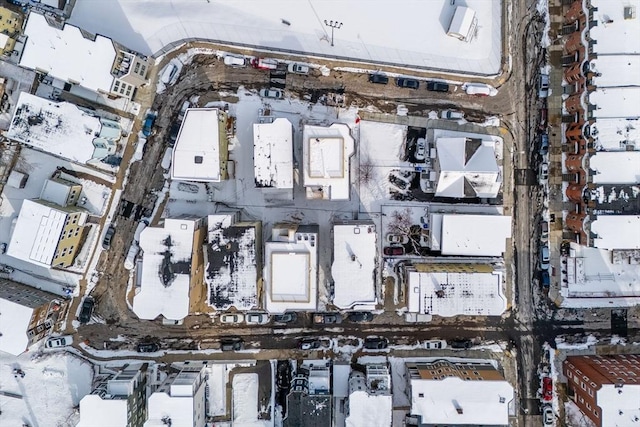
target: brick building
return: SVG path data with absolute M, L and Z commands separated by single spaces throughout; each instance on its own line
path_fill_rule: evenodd
M 563 363 L 563 372 L 567 379 L 569 395 L 573 395 L 573 399 L 582 412 L 594 422 L 598 427 L 633 425 L 640 422 L 640 355 L 634 355 L 578 356 L 569 356 Z

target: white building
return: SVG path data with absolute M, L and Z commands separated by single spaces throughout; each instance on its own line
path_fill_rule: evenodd
M 500 316 L 507 310 L 507 300 L 504 294 L 504 279 L 502 271 L 494 270 L 492 266 L 484 264 L 437 264 L 418 264 L 406 267 L 407 295 L 407 305 L 409 313 L 420 315 L 450 317 L 460 315 L 483 316 Z
M 494 198 L 498 196 L 502 183 L 502 176 L 496 159 L 495 140 L 483 140 L 479 138 L 455 137 L 438 137 L 435 143 L 436 155 L 434 168 L 436 177 L 432 180 L 436 182 L 436 197 L 463 198 Z
M 334 224 L 333 229 L 333 260 L 331 272 L 335 287 L 333 303 L 340 309 L 356 309 L 373 310 L 377 304 L 376 285 L 377 235 L 375 227 L 372 221 L 340 224 Z
M 271 123 L 257 123 L 253 125 L 254 143 L 254 174 L 256 187 L 293 190 L 293 127 L 287 118 L 277 118 Z
M 170 425 L 175 426 L 204 427 L 206 423 L 206 396 L 205 392 L 206 386 L 205 366 L 195 367 L 184 366 L 179 373 L 170 374 L 154 393 L 150 395 L 148 402 L 148 418 L 143 427 L 156 427 Z
M 288 310 L 315 310 L 317 305 L 318 265 L 318 226 L 274 225 L 271 240 L 265 244 L 264 284 L 266 293 L 266 309 L 271 313 L 282 313 Z
M 594 236 L 593 241 L 593 246 L 603 249 L 640 249 L 640 215 L 603 215 L 597 217 L 591 224 L 591 232 Z
M 234 306 L 237 310 L 247 310 L 256 309 L 260 303 L 258 285 L 260 277 L 262 258 L 262 231 L 260 222 L 238 222 L 238 214 L 217 214 L 208 216 L 208 236 L 204 254 L 205 260 L 204 279 L 208 288 L 208 303 L 217 310 L 226 310 Z
M 141 319 L 152 320 L 161 315 L 170 320 L 181 320 L 189 314 L 190 288 L 192 281 L 198 279 L 197 271 L 199 267 L 197 263 L 198 256 L 194 256 L 194 251 L 200 250 L 201 246 L 198 240 L 199 230 L 203 224 L 202 219 L 184 218 L 179 219 L 165 218 L 163 227 L 147 227 L 140 234 L 139 246 L 143 253 L 142 262 L 138 264 L 139 292 L 134 296 L 133 305 L 133 311 Z
M 304 175 L 303 181 L 308 199 L 341 200 L 348 200 L 350 196 L 350 157 L 355 153 L 355 143 L 348 126 L 344 124 L 334 124 L 328 127 L 305 125 L 303 129 L 303 154 L 304 164 L 302 168 Z
M 226 112 L 214 108 L 189 108 L 186 112 L 174 147 L 171 168 L 171 180 L 206 182 L 218 182 L 227 178 L 228 145 L 226 131 Z
M 589 167 L 593 172 L 591 177 L 593 183 L 600 184 L 604 184 L 608 183 L 613 184 L 637 184 L 640 180 L 640 151 L 632 151 L 614 152 L 599 152 L 589 157 Z
M 430 217 L 430 247 L 432 251 L 439 251 L 444 255 L 452 255 L 486 257 L 501 257 L 505 251 L 507 241 L 511 236 L 511 217 L 498 215 L 446 214 L 432 213 Z
M 366 365 L 366 375 L 357 371 L 352 371 L 349 377 L 349 398 L 347 408 L 346 427 L 359 427 L 363 426 L 374 427 L 390 427 L 392 422 L 392 408 L 393 406 L 391 388 L 391 376 L 388 367 L 384 365 Z
M 469 41 L 474 37 L 477 26 L 477 20 L 475 11 L 470 8 L 462 6 L 457 6 L 446 35 L 457 38 L 462 41 Z

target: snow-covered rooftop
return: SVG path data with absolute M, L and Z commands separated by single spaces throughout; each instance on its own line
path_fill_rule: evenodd
M 599 88 L 588 94 L 588 98 L 589 102 L 593 108 L 591 112 L 592 116 L 597 119 L 604 118 L 616 118 L 637 119 L 640 115 L 640 86 L 633 86 L 631 87 L 619 87 Z
M 94 148 L 93 141 L 98 135 L 101 129 L 101 123 L 99 119 L 81 110 L 74 104 L 67 102 L 56 102 L 23 92 L 20 96 L 11 124 L 6 136 L 17 141 L 35 148 L 78 163 L 86 163 L 93 158 Z
M 439 173 L 435 196 L 459 198 L 468 197 L 494 198 L 498 195 L 502 182 L 500 171 L 496 160 L 495 141 L 461 137 L 455 138 L 442 137 L 436 140 L 436 146 L 439 168 Z
M 592 78 L 592 82 L 596 87 L 601 88 L 627 86 L 640 86 L 640 55 L 606 55 L 590 60 L 590 68 L 595 74 Z
M 165 218 L 163 227 L 147 227 L 141 232 L 139 245 L 143 253 L 142 259 L 140 291 L 135 296 L 133 302 L 133 310 L 138 317 L 142 319 L 152 320 L 161 315 L 168 319 L 179 320 L 187 316 L 189 311 L 189 290 L 194 238 L 194 234 L 198 226 L 198 220 Z
M 594 183 L 637 184 L 640 180 L 640 151 L 626 151 L 622 152 L 598 152 L 589 158 L 589 167 L 594 172 L 591 176 Z
M 601 388 L 596 391 L 596 398 L 597 404 L 601 411 L 602 426 L 631 426 L 637 423 L 640 418 L 640 384 L 625 384 L 621 388 L 614 384 L 603 384 Z
M 177 180 L 207 182 L 216 182 L 222 180 L 221 165 L 220 122 L 220 111 L 215 108 L 194 108 L 187 109 L 174 148 L 171 169 L 171 178 Z
M 391 395 L 372 395 L 363 390 L 353 392 L 349 396 L 349 414 L 346 419 L 346 427 L 359 427 L 363 426 L 372 427 L 388 427 L 391 425 L 392 411 L 393 404 Z
M 239 310 L 246 310 L 255 309 L 258 305 L 257 285 L 260 255 L 260 239 L 259 230 L 254 223 L 234 224 L 234 214 L 208 215 L 208 241 L 206 248 L 205 280 L 208 286 L 209 304 L 217 310 L 226 310 L 233 306 Z
M 75 427 L 91 427 L 95 426 L 96 420 L 100 420 L 103 425 L 107 425 L 115 427 L 124 427 L 128 425 L 128 403 L 127 399 L 102 399 L 98 394 L 91 394 L 84 397 L 80 402 L 80 421 Z
M 18 355 L 24 352 L 29 345 L 29 339 L 27 334 L 33 313 L 34 309 L 0 297 L 0 312 L 5 320 L 0 323 L 0 352 L 5 352 L 14 355 Z
M 257 123 L 253 125 L 254 139 L 254 169 L 256 186 L 261 187 L 271 187 L 285 189 L 293 188 L 293 127 L 287 118 L 277 118 L 271 123 Z
M 640 215 L 599 215 L 591 224 L 591 232 L 594 236 L 594 246 L 603 249 L 640 249 Z
M 158 427 L 167 425 L 162 420 L 165 418 L 171 419 L 173 425 L 180 426 L 205 425 L 204 417 L 205 413 L 205 387 L 201 377 L 201 373 L 196 371 L 190 372 L 186 372 L 182 371 L 171 380 L 168 379 L 160 388 L 149 396 L 147 406 L 147 414 L 148 418 L 143 427 Z
M 44 72 L 58 79 L 77 84 L 94 91 L 110 92 L 114 78 L 111 72 L 116 55 L 115 49 L 111 39 L 98 35 L 94 40 L 85 37 L 78 28 L 72 25 L 64 25 L 62 30 L 53 27 L 48 24 L 44 16 L 31 11 L 26 23 L 24 33 L 27 37 L 19 64 L 24 67 L 35 70 Z
M 468 272 L 450 271 L 438 271 L 437 265 L 434 265 L 434 271 L 427 271 L 423 272 L 413 271 L 408 274 L 408 312 L 449 317 L 459 315 L 482 316 L 501 316 L 507 308 L 507 300 L 503 293 L 503 280 L 502 273 L 498 271 L 486 272 L 476 272 L 472 270 Z
M 625 19 L 624 15 L 625 7 L 634 7 L 637 14 L 640 9 L 640 0 L 591 0 L 590 3 L 593 10 L 593 19 L 598 24 L 590 28 L 589 33 L 590 38 L 597 42 L 592 45 L 593 53 L 599 56 L 607 54 L 640 54 L 640 26 L 638 23 L 638 18 L 632 19 Z
M 355 153 L 355 143 L 348 126 L 344 124 L 334 124 L 328 127 L 305 125 L 303 129 L 304 175 L 304 183 L 305 187 L 322 188 L 322 198 L 333 200 L 348 200 L 350 195 L 350 176 L 349 169 L 350 157 Z
M 633 145 L 636 149 L 640 149 L 640 119 L 622 119 L 599 119 L 590 126 L 590 135 L 594 138 L 596 150 L 626 150 L 626 146 Z
M 331 269 L 331 274 L 335 284 L 335 290 L 333 302 L 339 309 L 374 309 L 377 301 L 375 286 L 375 276 L 377 244 L 377 235 L 374 223 L 357 224 L 342 224 L 333 226 L 333 263 Z
M 431 236 L 431 250 L 440 250 L 443 255 L 484 256 L 501 257 L 506 248 L 506 240 L 511 237 L 511 216 L 487 215 L 430 214 Z

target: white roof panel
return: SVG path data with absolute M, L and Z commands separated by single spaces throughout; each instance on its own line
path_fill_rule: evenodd
M 593 45 L 593 52 L 598 55 L 611 54 L 640 54 L 640 28 L 637 15 L 640 10 L 640 0 L 591 0 L 590 2 L 593 9 L 593 19 L 598 24 L 589 29 L 590 38 L 596 41 Z M 625 19 L 624 16 L 625 7 L 635 7 L 636 19 Z
M 603 215 L 599 215 L 591 224 L 591 232 L 597 236 L 594 239 L 594 246 L 603 249 L 640 249 L 640 215 L 613 215 L 609 216 Z
M 640 147 L 640 119 L 626 119 L 619 118 L 615 119 L 599 119 L 594 123 L 590 125 L 590 132 L 595 141 L 596 151 L 606 150 L 616 150 L 625 151 L 627 146 L 632 145 L 636 147 Z
M 5 352 L 14 355 L 18 355 L 22 353 L 27 349 L 29 342 L 27 332 L 31 319 L 33 313 L 33 309 L 0 297 L 0 312 L 4 320 L 0 324 L 0 352 Z
M 208 182 L 221 181 L 221 173 L 220 162 L 221 158 L 219 134 L 219 110 L 214 108 L 195 108 L 187 110 L 178 135 L 174 149 L 171 173 L 171 178 L 177 180 Z
M 636 119 L 640 117 L 640 85 L 633 87 L 620 87 L 598 88 L 594 91 L 588 94 L 588 101 L 595 108 L 592 112 L 593 117 L 597 119 L 604 118 L 617 118 Z
M 506 249 L 506 240 L 511 237 L 511 217 L 496 215 L 463 215 L 452 214 L 443 216 L 442 225 L 442 242 L 441 251 L 443 255 L 482 256 L 488 256 L 501 257 Z
M 391 425 L 392 419 L 392 395 L 371 395 L 364 391 L 355 391 L 349 395 L 349 413 L 346 419 L 346 427 L 360 427 L 364 426 L 371 427 L 387 427 Z
M 114 427 L 126 427 L 128 424 L 127 420 L 128 410 L 128 404 L 127 399 L 102 399 L 99 395 L 91 394 L 83 397 L 80 401 L 80 420 L 76 427 L 95 427 L 96 420 L 100 420 L 103 425 L 108 425 Z
M 625 151 L 623 152 L 598 152 L 589 158 L 589 167 L 594 173 L 592 177 L 593 182 L 597 184 L 631 184 L 640 183 L 640 151 Z
M 291 123 L 285 118 L 278 118 L 271 123 L 258 123 L 253 125 L 254 131 L 254 169 L 256 184 L 265 187 L 272 187 L 284 189 L 293 189 L 293 129 Z
M 640 86 L 640 55 L 607 55 L 594 59 L 590 61 L 590 67 L 594 74 L 592 81 L 595 86 L 599 88 L 627 86 Z
M 598 405 L 601 409 L 601 418 L 603 426 L 630 426 L 638 422 L 634 420 L 640 419 L 640 384 L 635 384 L 625 383 L 623 387 L 619 387 L 615 384 L 603 384 L 601 388 L 596 391 Z

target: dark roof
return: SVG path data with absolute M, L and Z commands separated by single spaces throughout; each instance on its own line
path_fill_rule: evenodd
M 301 392 L 291 392 L 287 397 L 287 415 L 283 422 L 283 427 L 331 427 L 333 415 L 332 412 L 332 395 L 315 395 L 311 396 Z
M 606 214 L 635 215 L 640 214 L 640 185 L 607 184 L 597 186 L 593 192 L 594 196 L 601 192 L 604 196 L 601 203 L 597 195 L 594 199 L 595 206 L 592 211 L 597 214 Z

